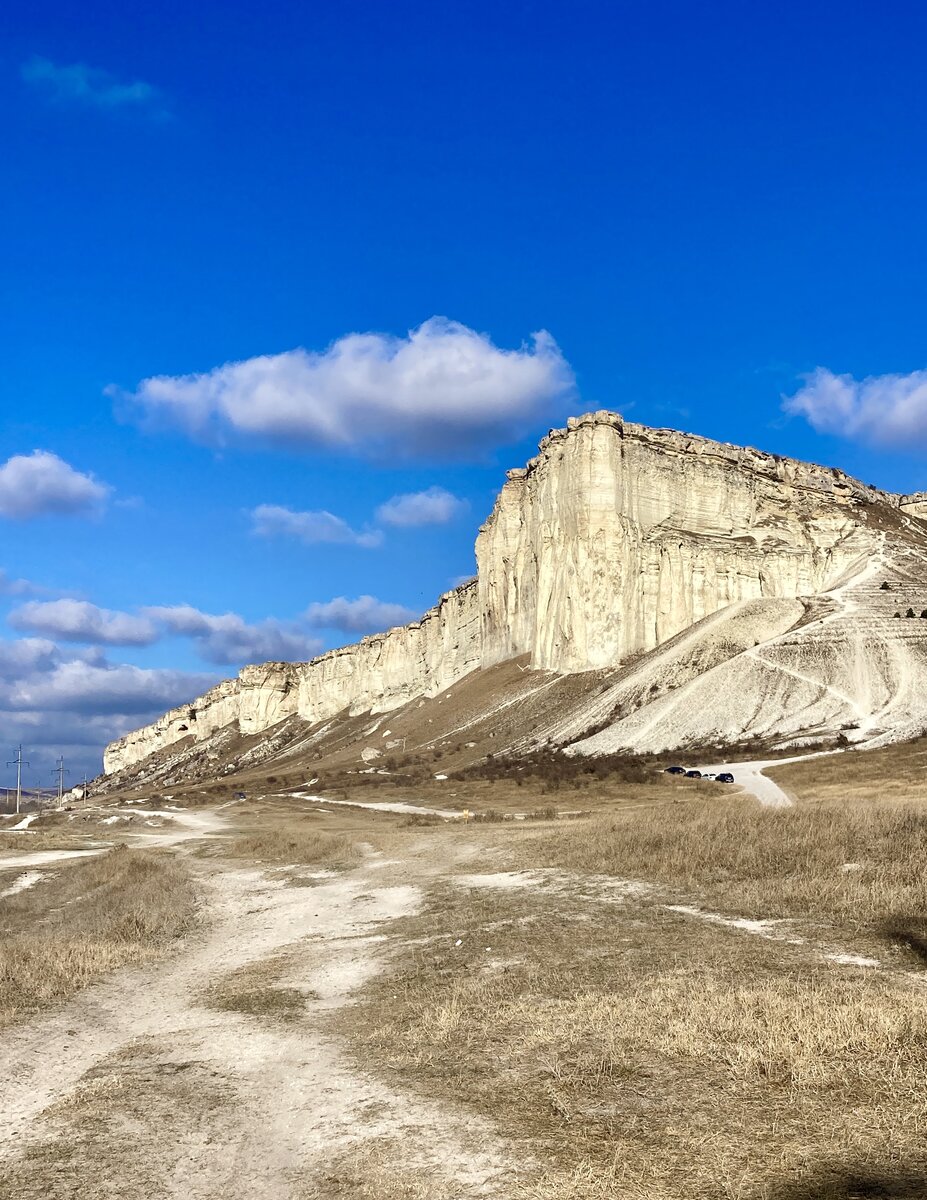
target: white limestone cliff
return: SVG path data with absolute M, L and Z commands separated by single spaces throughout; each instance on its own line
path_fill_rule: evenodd
M 238 676 L 106 748 L 104 770 L 113 773 L 187 737 L 200 742 L 222 727 L 235 726 L 244 735 L 257 734 L 291 715 L 314 723 L 342 712 L 389 711 L 417 696 L 435 696 L 472 671 L 526 653 L 536 668 L 566 673 L 617 665 L 633 654 L 656 647 L 698 621 L 730 605 L 760 599 L 786 599 L 824 592 L 873 552 L 875 537 L 861 517 L 861 505 L 880 503 L 920 516 L 925 497 L 896 497 L 868 487 L 837 471 L 679 433 L 626 423 L 616 413 L 600 412 L 574 419 L 542 440 L 539 454 L 524 469 L 512 471 L 477 539 L 477 579 L 447 594 L 419 620 L 299 664 L 274 663 L 245 667 Z

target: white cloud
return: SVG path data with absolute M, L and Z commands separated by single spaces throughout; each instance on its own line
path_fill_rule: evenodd
M 337 597 L 328 602 L 311 604 L 306 611 L 305 618 L 308 624 L 318 627 L 337 629 L 347 632 L 360 633 L 376 632 L 408 623 L 416 618 L 418 614 L 402 605 L 380 601 L 371 595 L 364 595 L 352 600 L 342 597 Z
M 10 612 L 8 622 L 13 628 L 43 634 L 62 641 L 85 643 L 97 647 L 105 645 L 147 646 L 170 634 L 193 638 L 200 655 L 209 662 L 231 666 L 260 661 L 306 661 L 321 650 L 322 642 L 297 624 L 268 619 L 252 624 L 236 613 L 210 614 L 188 605 L 146 607 L 136 614 L 104 609 L 86 601 L 62 599 L 47 602 L 31 601 Z M 99 650 L 85 649 L 71 655 L 90 665 L 106 665 Z M 29 641 L 39 646 L 39 639 L 25 639 L 13 645 L 23 646 Z M 42 643 L 54 649 L 52 642 Z
M 194 638 L 199 652 L 205 660 L 218 664 L 239 664 L 268 661 L 307 661 L 323 648 L 320 640 L 307 634 L 296 626 L 269 619 L 251 625 L 236 613 L 209 614 L 189 605 L 147 607 L 143 612 L 171 633 Z
M 11 710 L 65 711 L 74 713 L 113 714 L 130 714 L 153 711 L 157 714 L 198 694 L 212 685 L 215 676 L 167 669 L 147 669 L 128 664 L 91 664 L 79 659 L 58 661 L 51 670 L 22 677 L 12 685 L 3 701 Z
M 231 434 L 280 442 L 406 457 L 422 454 L 456 457 L 522 433 L 526 424 L 550 413 L 576 389 L 573 373 L 552 337 L 544 331 L 532 335 L 531 343 L 513 351 L 497 348 L 489 337 L 458 323 L 435 316 L 402 338 L 374 333 L 345 335 L 321 353 L 300 349 L 226 364 L 204 373 L 143 379 L 132 400 L 144 418 L 179 427 L 194 436 L 221 440 Z
M 803 416 L 818 431 L 887 447 L 910 449 L 927 446 L 927 369 L 904 375 L 871 376 L 859 381 L 848 375 L 837 375 L 824 368 L 818 368 L 805 378 L 805 385 L 794 395 L 783 400 L 783 408 L 789 413 Z
M 96 510 L 105 500 L 111 489 L 93 478 L 76 470 L 52 452 L 36 450 L 30 455 L 16 455 L 0 466 L 0 516 L 23 519 L 47 515 L 73 515 Z
M 109 663 L 99 648 L 64 650 L 42 637 L 0 640 L 0 721 L 10 748 L 22 741 L 30 764 L 23 781 L 29 786 L 51 786 L 51 769 L 58 754 L 64 754 L 74 782 L 85 772 L 92 776 L 99 773 L 101 747 L 122 734 L 156 719 L 162 712 L 201 693 L 217 681 L 215 675 Z
M 382 523 L 400 527 L 411 527 L 432 524 L 443 524 L 452 520 L 467 508 L 467 503 L 440 486 L 433 486 L 423 491 L 394 496 L 377 509 L 377 519 Z
M 128 109 L 143 110 L 154 116 L 166 116 L 166 109 L 163 96 L 159 89 L 143 81 L 121 83 L 108 72 L 80 63 L 64 66 L 40 56 L 34 56 L 21 65 L 20 74 L 24 82 L 40 90 L 55 101 L 76 103 L 107 110 Z
M 289 536 L 310 544 L 324 543 L 351 544 L 367 548 L 376 547 L 382 543 L 383 535 L 377 530 L 356 531 L 343 519 L 327 511 L 295 511 L 285 507 L 265 504 L 254 508 L 251 512 L 253 534 L 264 537 Z
M 0 596 L 35 596 L 48 590 L 23 578 L 12 578 L 4 569 L 0 569 Z
M 0 641 L 0 679 L 5 681 L 14 680 L 36 671 L 49 670 L 55 665 L 59 657 L 57 648 L 54 643 L 46 639 L 34 638 L 17 639 Z
M 138 725 L 138 714 L 151 714 L 152 719 L 165 710 L 205 690 L 215 682 L 215 675 L 171 670 L 141 668 L 126 664 L 110 664 L 99 651 L 63 650 L 48 639 L 35 638 L 0 640 L 0 677 L 5 683 L 0 708 L 22 727 L 33 727 L 32 740 L 53 746 L 56 738 L 93 745 L 96 739 L 79 737 L 79 728 L 86 720 L 102 719 L 123 721 L 123 729 Z M 55 730 L 62 720 L 70 720 L 71 726 L 67 731 Z M 65 715 L 49 722 L 48 713 Z
M 60 640 L 108 645 L 144 646 L 157 640 L 158 632 L 151 620 L 126 613 L 104 609 L 86 601 L 70 599 L 60 599 L 52 601 L 31 601 L 10 612 L 8 622 L 13 628 L 43 634 Z

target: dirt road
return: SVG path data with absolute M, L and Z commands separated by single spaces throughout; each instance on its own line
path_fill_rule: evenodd
M 826 751 L 769 760 L 718 764 L 700 767 L 703 774 L 716 774 L 727 772 L 733 775 L 735 783 L 751 794 L 765 807 L 783 808 L 792 806 L 793 801 L 783 788 L 765 774 L 765 770 L 808 759 L 827 756 L 842 751 Z
M 478 1122 L 397 1094 L 350 1064 L 338 1043 L 323 1028 L 328 1011 L 350 1002 L 351 992 L 381 968 L 385 924 L 420 905 L 420 888 L 396 876 L 396 865 L 372 855 L 367 865 L 345 876 L 301 872 L 300 886 L 292 886 L 292 872 L 242 869 L 218 859 L 190 859 L 203 884 L 206 928 L 181 952 L 155 966 L 118 972 L 48 1016 L 7 1032 L 0 1044 L 0 1088 L 5 1116 L 0 1138 L 0 1195 L 6 1200 L 36 1200 L 40 1197 L 175 1197 L 179 1200 L 292 1200 L 343 1194 L 328 1189 L 342 1155 L 361 1158 L 383 1139 L 402 1139 L 404 1161 L 438 1179 L 450 1174 L 461 1196 L 493 1195 L 506 1170 L 504 1153 Z M 207 994 L 236 971 L 270 962 L 285 955 L 285 987 L 300 997 L 299 1019 L 216 1008 Z M 182 829 L 206 835 L 221 830 L 222 817 L 200 813 Z

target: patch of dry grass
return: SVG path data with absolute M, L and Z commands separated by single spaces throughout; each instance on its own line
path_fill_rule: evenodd
M 927 995 L 906 976 L 817 966 L 804 950 L 674 918 L 656 905 L 600 903 L 563 882 L 535 891 L 438 890 L 425 913 L 396 927 L 405 944 L 397 953 L 393 975 L 374 981 L 341 1027 L 366 1063 L 377 1062 L 402 1085 L 468 1105 L 494 1120 L 525 1158 L 539 1159 L 543 1167 L 512 1193 L 527 1200 L 680 1200 L 771 1200 L 866 1195 L 847 1190 L 864 1163 L 873 1179 L 902 1180 L 922 1158 L 920 1116 L 927 1105 Z
M 343 1152 L 304 1182 L 298 1194 L 298 1200 L 416 1200 L 461 1200 L 472 1194 L 461 1189 L 446 1178 L 436 1177 L 435 1172 L 417 1169 L 409 1165 L 409 1147 L 384 1139 L 362 1140 Z
M 579 826 L 558 828 L 556 837 L 544 836 L 524 844 L 523 856 L 532 863 L 661 883 L 698 896 L 729 911 L 760 917 L 799 916 L 830 919 L 861 928 L 920 927 L 927 917 L 927 807 L 909 804 L 874 805 L 825 805 L 765 810 L 732 798 L 710 803 L 696 803 L 596 818 Z
M 0 1200 L 148 1200 L 167 1200 L 180 1194 L 171 1177 L 170 1158 L 164 1155 L 167 1146 L 180 1158 L 185 1150 L 196 1154 L 204 1123 L 215 1122 L 233 1100 L 231 1084 L 202 1062 L 184 1059 L 175 1046 L 141 1038 L 122 1051 L 103 1060 L 84 1076 L 78 1086 L 44 1113 L 38 1135 L 4 1160 L 0 1189 Z
M 192 927 L 195 917 L 195 892 L 187 871 L 175 858 L 121 847 L 96 857 L 55 865 L 54 871 L 32 888 L 4 900 L 0 914 L 0 1024 L 7 1023 L 67 997 L 104 972 L 125 964 L 143 961 L 159 953 Z
M 344 869 L 357 865 L 363 858 L 362 850 L 354 839 L 346 834 L 323 832 L 309 826 L 311 818 L 307 817 L 301 822 L 270 824 L 240 835 L 227 844 L 227 852 L 236 856 L 262 862 L 292 865 L 312 864 L 333 869 Z
M 303 1014 L 309 994 L 297 988 L 281 986 L 279 978 L 289 963 L 289 955 L 277 955 L 271 958 L 244 965 L 214 983 L 205 994 L 204 1001 L 208 1006 L 217 1010 L 290 1020 Z
M 85 827 L 79 828 L 63 824 L 57 824 L 50 828 L 34 826 L 25 831 L 18 832 L 0 831 L 0 855 L 27 853 L 31 851 L 84 848 L 92 844 L 99 844 L 105 839 L 109 839 L 109 833 L 99 828 L 89 830 Z M 2 869 L 2 857 L 0 857 L 0 869 Z
M 927 736 L 907 742 L 895 744 L 872 750 L 850 750 L 841 754 L 814 758 L 770 769 L 770 776 L 802 803 L 830 802 L 876 803 L 903 802 L 918 802 L 923 799 L 927 782 Z

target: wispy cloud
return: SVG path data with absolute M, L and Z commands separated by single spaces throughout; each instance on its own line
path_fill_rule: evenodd
M 36 450 L 30 455 L 15 455 L 0 467 L 0 516 L 16 519 L 26 519 L 48 515 L 68 515 L 85 514 L 99 509 L 111 491 L 108 486 L 99 482 L 92 475 L 79 472 L 52 452 Z
M 783 399 L 783 408 L 787 413 L 803 416 L 816 430 L 889 448 L 914 449 L 927 447 L 927 370 L 868 377 L 860 381 L 847 374 L 837 375 L 825 368 L 818 368 L 805 378 L 804 386 L 794 395 Z
M 510 350 L 497 347 L 489 337 L 460 324 L 435 316 L 402 338 L 375 333 L 352 333 L 338 340 L 322 353 L 302 349 L 230 363 L 203 374 L 152 377 L 142 381 L 128 404 L 145 422 L 178 427 L 192 436 L 220 442 L 233 436 L 403 458 L 421 455 L 454 458 L 475 452 L 482 456 L 487 446 L 522 435 L 526 422 L 558 414 L 563 401 L 576 393 L 573 373 L 550 334 L 543 331 L 533 334 L 529 343 Z
M 349 544 L 367 548 L 379 546 L 383 539 L 382 532 L 375 530 L 356 531 L 343 519 L 325 510 L 309 511 L 295 511 L 286 507 L 264 504 L 251 510 L 252 530 L 255 535 L 266 538 L 277 537 L 291 537 L 308 544 L 328 543 L 333 544 Z
M 55 102 L 79 104 L 103 110 L 136 110 L 158 118 L 167 116 L 168 110 L 163 93 L 159 89 L 144 81 L 122 82 L 108 72 L 82 63 L 61 66 L 42 56 L 33 56 L 21 65 L 20 74 L 23 81 L 43 93 Z
M 0 568 L 0 596 L 18 597 L 35 596 L 47 594 L 49 590 L 26 579 L 11 577 L 6 570 Z
M 377 509 L 377 519 L 382 523 L 399 527 L 413 527 L 434 524 L 445 524 L 467 509 L 467 503 L 440 486 L 433 486 L 423 491 L 394 496 Z
M 405 606 L 382 601 L 370 595 L 364 595 L 352 600 L 339 596 L 327 602 L 311 604 L 306 611 L 305 618 L 308 624 L 315 627 L 335 629 L 351 633 L 365 633 L 385 630 L 394 626 L 406 624 L 415 619 L 418 614 Z

